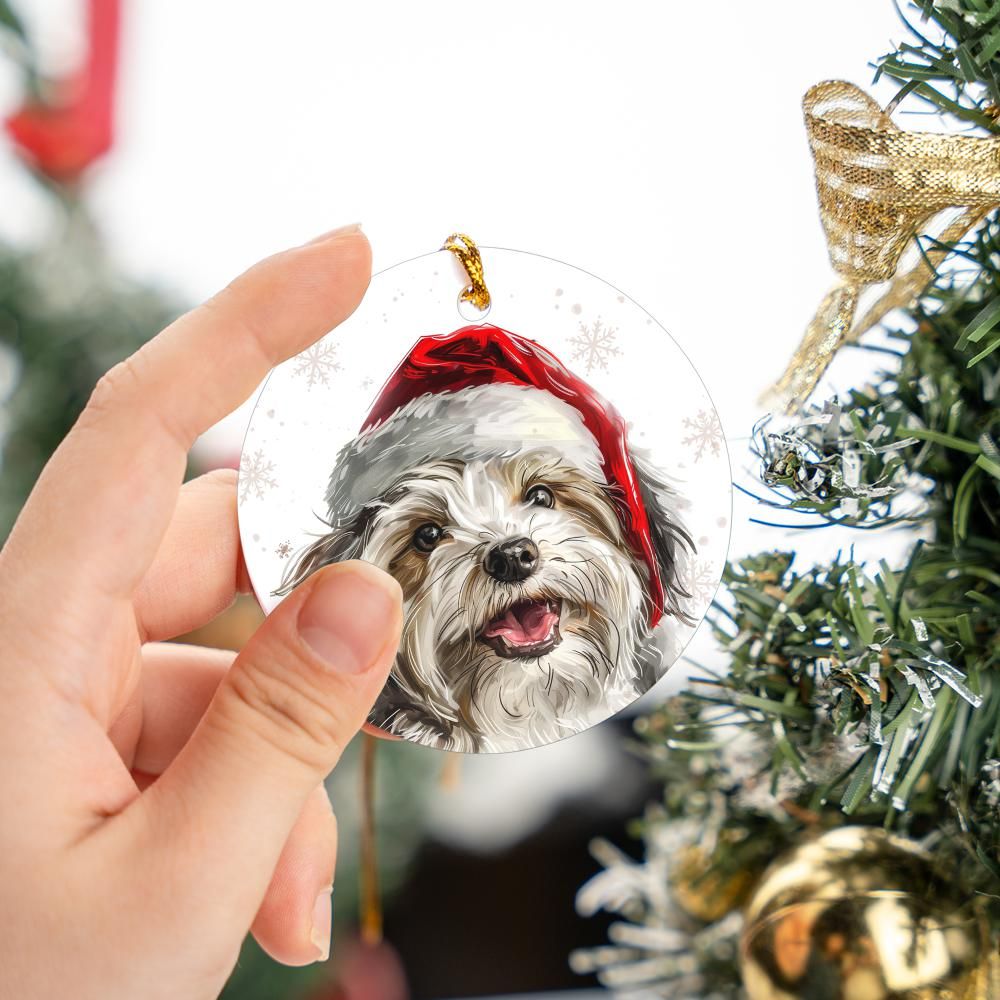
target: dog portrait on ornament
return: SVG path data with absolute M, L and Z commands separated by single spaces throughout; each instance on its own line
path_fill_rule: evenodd
M 404 618 L 400 647 L 389 680 L 369 720 L 383 730 L 424 744 L 458 751 L 504 751 L 542 745 L 587 728 L 627 706 L 656 682 L 678 653 L 672 634 L 678 623 L 693 624 L 686 612 L 687 577 L 695 547 L 680 515 L 684 503 L 666 471 L 654 467 L 642 450 L 630 446 L 624 420 L 612 405 L 537 342 L 482 323 L 418 341 L 387 381 L 357 436 L 340 450 L 328 477 L 323 531 L 290 561 L 276 594 L 286 594 L 320 567 L 341 560 L 363 559 L 393 574 L 403 590 Z

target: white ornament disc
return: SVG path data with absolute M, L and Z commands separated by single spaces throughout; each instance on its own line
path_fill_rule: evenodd
M 246 564 L 260 605 L 269 613 L 291 589 L 328 562 L 365 559 L 395 575 L 404 591 L 404 632 L 392 675 L 370 718 L 376 726 L 423 744 L 452 750 L 494 752 L 544 745 L 596 724 L 631 704 L 673 664 L 711 603 L 722 573 L 730 534 L 731 476 L 721 424 L 704 385 L 678 345 L 642 308 L 612 286 L 565 263 L 521 251 L 480 247 L 492 301 L 488 315 L 457 299 L 466 277 L 449 251 L 433 252 L 378 273 L 357 312 L 320 342 L 274 370 L 259 396 L 244 443 L 239 480 L 239 521 Z

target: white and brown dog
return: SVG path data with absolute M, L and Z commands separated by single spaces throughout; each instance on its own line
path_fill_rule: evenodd
M 455 750 L 502 751 L 541 745 L 581 730 L 627 706 L 662 674 L 670 637 L 664 615 L 686 620 L 684 579 L 693 545 L 677 514 L 678 496 L 644 458 L 628 448 L 623 420 L 607 402 L 537 344 L 492 326 L 482 325 L 420 340 L 384 388 L 360 434 L 339 452 L 327 491 L 328 529 L 293 561 L 278 593 L 286 593 L 322 565 L 358 557 L 394 574 L 404 591 L 404 630 L 392 675 L 370 718 L 377 726 L 417 742 Z

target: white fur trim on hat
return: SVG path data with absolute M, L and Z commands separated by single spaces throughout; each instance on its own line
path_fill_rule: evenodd
M 575 408 L 541 388 L 500 383 L 417 397 L 395 411 L 381 423 L 365 431 L 340 451 L 330 480 L 327 498 L 331 520 L 354 516 L 362 506 L 385 491 L 400 474 L 431 459 L 459 459 L 467 461 L 514 455 L 536 447 L 550 447 L 594 481 L 605 482 L 598 445 Z

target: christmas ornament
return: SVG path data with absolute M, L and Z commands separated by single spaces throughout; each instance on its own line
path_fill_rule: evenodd
M 467 237 L 455 236 L 442 250 L 381 272 L 357 313 L 334 333 L 275 370 L 259 397 L 244 446 L 240 475 L 240 521 L 247 564 L 258 598 L 266 612 L 322 565 L 347 559 L 364 558 L 395 574 L 405 594 L 403 637 L 392 675 L 370 719 L 373 725 L 428 746 L 467 751 L 502 751 L 542 745 L 588 727 L 625 707 L 653 684 L 679 653 L 712 598 L 724 560 L 730 513 L 729 469 L 718 418 L 703 385 L 679 349 L 651 318 L 621 293 L 585 272 L 537 255 L 477 246 Z
M 936 873 L 930 856 L 915 843 L 875 828 L 849 827 L 834 830 L 792 851 L 767 871 L 748 904 L 742 946 L 742 969 L 749 1000 L 987 1000 L 989 996 L 990 957 L 984 944 L 986 931 L 961 887 Z
M 802 103 L 815 165 L 820 211 L 831 261 L 841 280 L 821 303 L 790 363 L 768 396 L 791 413 L 803 405 L 842 344 L 855 341 L 894 308 L 908 305 L 926 284 L 934 264 L 948 253 L 943 245 L 957 241 L 1000 204 L 1000 137 L 953 136 L 902 131 L 876 102 L 855 85 L 834 80 L 811 87 Z M 934 245 L 914 254 L 912 264 L 898 272 L 905 247 L 929 225 L 936 229 Z M 860 297 L 866 287 L 889 282 L 859 319 L 855 315 Z

